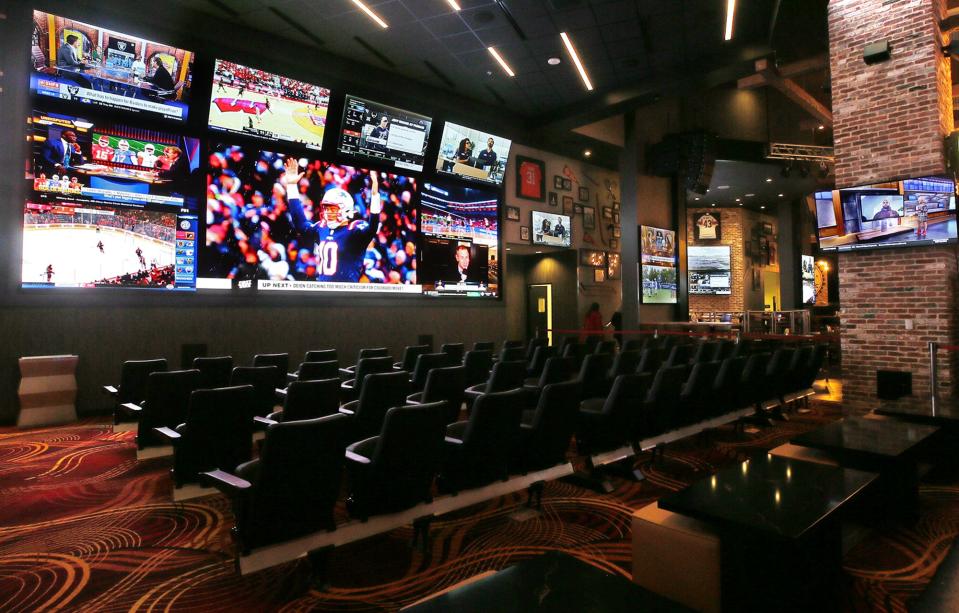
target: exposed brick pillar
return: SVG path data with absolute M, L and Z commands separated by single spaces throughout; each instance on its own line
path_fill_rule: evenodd
M 940 52 L 944 40 L 938 25 L 945 12 L 945 0 L 831 0 L 828 8 L 837 187 L 850 187 L 889 180 L 945 173 L 943 138 L 953 130 L 950 62 Z M 851 410 L 864 410 L 876 406 L 876 370 L 883 369 L 913 372 L 914 401 L 930 396 L 927 342 L 955 343 L 958 319 L 956 295 L 957 255 L 954 246 L 840 254 L 839 263 L 844 391 L 844 405 Z M 893 57 L 888 61 L 868 66 L 862 60 L 865 45 L 888 39 Z M 947 395 L 954 385 L 953 362 L 946 360 L 940 371 L 940 394 Z

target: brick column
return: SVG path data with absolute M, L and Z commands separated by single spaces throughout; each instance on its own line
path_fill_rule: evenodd
M 945 0 L 831 0 L 828 9 L 837 188 L 849 187 L 897 179 L 946 173 L 943 139 L 953 128 L 950 62 L 939 51 L 945 41 L 937 24 L 945 12 Z M 957 254 L 954 246 L 896 249 L 862 253 L 843 253 L 839 258 L 844 404 L 848 410 L 865 410 L 876 406 L 876 370 L 912 371 L 914 400 L 930 397 L 927 342 L 955 343 L 958 320 L 956 294 Z M 869 66 L 863 62 L 863 50 L 868 43 L 888 40 L 892 59 Z M 949 394 L 955 378 L 949 361 L 940 370 L 940 395 Z

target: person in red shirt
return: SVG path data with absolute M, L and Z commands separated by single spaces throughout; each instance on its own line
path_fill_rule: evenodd
M 592 344 L 599 341 L 604 328 L 603 319 L 599 309 L 599 304 L 593 302 L 585 316 L 583 326 L 584 331 L 581 335 L 581 340 L 588 340 Z

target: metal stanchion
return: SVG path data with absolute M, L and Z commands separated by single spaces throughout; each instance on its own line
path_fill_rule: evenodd
M 937 363 L 938 343 L 933 341 L 929 341 L 930 363 L 930 382 L 931 390 L 930 394 L 931 398 L 931 406 L 932 416 L 935 417 L 937 410 L 937 390 L 938 384 Z

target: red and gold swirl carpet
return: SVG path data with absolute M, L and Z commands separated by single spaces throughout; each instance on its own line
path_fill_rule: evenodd
M 760 449 L 768 449 L 801 432 L 838 417 L 837 409 L 821 403 L 810 413 L 749 436 L 727 428 L 716 431 L 709 441 L 691 439 L 667 448 L 666 461 L 652 467 L 647 457 L 640 461 L 649 478 L 639 484 L 615 479 L 616 490 L 604 496 L 559 481 L 546 485 L 540 515 L 522 522 L 508 516 L 524 504 L 525 495 L 507 496 L 435 521 L 430 556 L 410 547 L 411 527 L 338 549 L 330 559 L 329 587 L 321 591 L 312 586 L 307 562 L 296 562 L 241 578 L 235 573 L 229 529 L 233 519 L 228 500 L 218 494 L 182 503 L 172 502 L 168 458 L 136 462 L 132 433 L 114 434 L 111 426 L 89 420 L 76 425 L 23 431 L 0 429 L 0 611 L 390 611 L 482 571 L 502 568 L 523 558 L 549 550 L 562 550 L 594 565 L 628 577 L 630 572 L 630 516 L 633 510 Z M 926 480 L 922 486 L 922 518 L 912 526 L 893 525 L 865 539 L 845 556 L 847 584 L 845 608 L 850 611 L 905 610 L 906 601 L 921 592 L 959 532 L 959 482 Z

